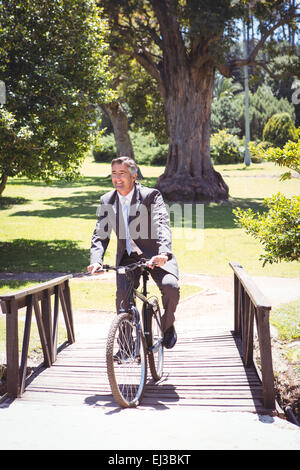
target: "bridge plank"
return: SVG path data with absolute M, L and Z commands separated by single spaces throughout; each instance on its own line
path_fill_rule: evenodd
M 265 413 L 271 412 L 263 406 L 262 384 L 253 366 L 245 369 L 234 336 L 228 331 L 214 331 L 197 331 L 180 333 L 178 342 L 173 350 L 165 350 L 165 357 L 164 376 L 158 383 L 154 383 L 148 370 L 148 381 L 141 406 L 146 407 L 198 406 L 204 409 L 211 409 L 217 411 L 241 411 Z M 117 406 L 112 396 L 107 379 L 105 359 L 105 336 L 96 340 L 79 335 L 77 341 L 60 352 L 53 366 L 44 370 L 33 378 L 27 386 L 21 402 L 41 402 L 51 404 L 88 405 L 92 406 L 113 407 Z

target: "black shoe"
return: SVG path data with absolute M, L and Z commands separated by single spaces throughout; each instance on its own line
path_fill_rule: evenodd
M 177 335 L 173 324 L 172 326 L 168 328 L 164 334 L 163 342 L 163 346 L 168 349 L 170 349 L 174 347 L 177 341 Z

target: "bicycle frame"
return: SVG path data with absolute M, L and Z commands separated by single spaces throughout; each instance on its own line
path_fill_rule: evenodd
M 122 267 L 103 266 L 103 270 L 111 269 L 127 276 L 129 282 L 128 289 L 124 296 L 128 308 L 119 309 L 118 314 L 113 321 L 107 339 L 106 358 L 108 378 L 114 398 L 123 407 L 137 406 L 142 398 L 147 378 L 147 367 L 149 366 L 153 380 L 157 382 L 163 376 L 163 335 L 161 327 L 161 318 L 158 300 L 154 297 L 147 298 L 147 281 L 149 277 L 149 265 L 142 261 Z M 140 293 L 134 286 L 134 276 L 133 272 L 136 268 L 140 268 L 143 279 L 143 289 Z M 136 304 L 137 299 L 142 300 L 143 306 L 140 314 Z
M 147 353 L 152 349 L 152 345 L 150 341 L 149 332 L 147 313 L 147 306 L 150 305 L 147 298 L 147 282 L 149 278 L 149 274 L 146 268 L 142 266 L 142 272 L 143 286 L 142 293 L 132 286 L 130 290 L 129 297 L 129 305 L 128 309 L 132 315 L 132 321 L 137 327 L 139 331 L 143 330 L 143 333 L 146 340 L 147 348 Z M 136 298 L 142 301 L 143 305 L 141 314 L 140 313 L 136 306 Z M 129 271 L 124 273 L 126 274 L 129 282 L 133 281 L 128 277 L 132 276 L 132 272 Z M 137 348 L 138 352 L 140 345 L 138 343 Z M 140 343 L 140 335 L 138 335 L 139 339 L 139 343 Z M 142 322 L 141 320 L 141 316 L 142 314 Z
M 147 283 L 149 276 L 148 268 L 145 262 L 141 261 L 141 262 L 136 263 L 126 266 L 113 267 L 108 265 L 103 265 L 103 269 L 106 270 L 112 269 L 117 271 L 120 274 L 124 274 L 127 276 L 128 280 L 131 285 L 128 297 L 129 297 L 129 306 L 127 310 L 132 314 L 132 321 L 134 325 L 136 325 L 139 331 L 143 328 L 143 333 L 146 340 L 148 354 L 150 351 L 156 352 L 160 346 L 160 343 L 153 345 L 149 336 L 150 334 L 147 320 L 147 316 L 146 307 L 151 305 L 147 297 Z M 142 274 L 143 284 L 142 293 L 133 287 L 133 281 L 132 274 L 133 270 L 138 267 L 142 270 Z M 141 323 L 140 313 L 136 306 L 135 302 L 135 298 L 140 299 L 143 303 L 142 313 L 142 317 L 143 321 Z M 139 343 L 137 346 L 139 352 L 140 345 Z M 121 308 L 120 311 L 121 312 L 126 310 Z M 138 335 L 139 339 L 140 342 L 140 335 Z

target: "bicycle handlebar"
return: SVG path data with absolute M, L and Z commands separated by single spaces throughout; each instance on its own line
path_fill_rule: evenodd
M 126 272 L 128 271 L 132 271 L 138 268 L 146 268 L 150 266 L 149 262 L 150 260 L 143 259 L 139 261 L 125 266 L 118 266 L 102 265 L 102 269 L 97 270 L 95 273 L 105 271 L 114 270 L 121 274 Z M 151 265 L 156 265 L 156 262 Z
M 105 264 L 99 269 L 98 269 L 92 274 L 95 274 L 106 271 L 113 270 L 114 270 L 121 274 L 124 273 L 124 274 L 129 271 L 133 271 L 139 267 L 141 268 L 145 268 L 150 267 L 149 260 L 145 259 L 141 259 L 140 261 L 124 266 L 112 266 Z M 73 278 L 84 277 L 90 275 L 91 275 L 91 272 L 87 272 L 83 273 L 73 274 Z M 152 263 L 151 265 L 156 267 L 156 263 Z

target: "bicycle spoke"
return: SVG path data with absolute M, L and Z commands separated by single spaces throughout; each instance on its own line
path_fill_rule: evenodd
M 121 314 L 113 324 L 110 333 L 107 348 L 107 360 L 108 374 L 113 394 L 117 402 L 123 406 L 136 406 L 140 401 L 145 385 L 147 372 L 146 369 L 146 361 L 145 350 L 139 329 L 132 325 L 129 314 Z
M 152 309 L 148 312 L 151 316 L 149 324 L 150 326 L 151 343 L 151 347 L 149 353 L 149 364 L 151 372 L 153 379 L 157 381 L 162 377 L 163 371 L 163 343 L 162 345 L 163 337 L 163 333 L 161 327 L 161 316 L 159 307 L 158 303 L 156 299 L 151 299 Z

